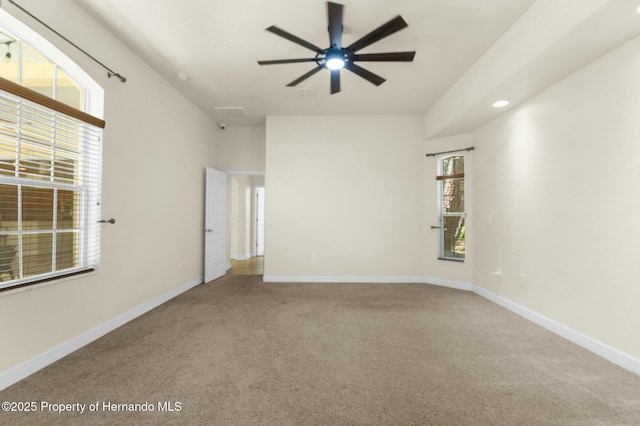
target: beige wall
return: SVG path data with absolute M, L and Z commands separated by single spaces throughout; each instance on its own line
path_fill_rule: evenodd
M 368 277 L 379 279 L 386 277 L 421 277 L 423 272 L 423 228 L 424 222 L 422 119 L 417 116 L 338 116 L 295 117 L 267 117 L 265 259 L 265 279 L 311 279 L 347 280 Z
M 640 38 L 636 38 L 567 78 L 474 133 L 474 190 L 475 283 L 512 301 L 590 337 L 636 357 L 640 357 L 640 286 L 637 281 L 640 276 L 640 200 L 638 187 L 640 180 L 640 79 Z M 499 268 L 503 270 L 501 280 L 492 273 Z
M 40 287 L 1 293 L 0 298 L 0 333 L 2 340 L 0 355 L 0 373 L 102 324 L 182 285 L 199 281 L 203 272 L 203 246 L 204 166 L 217 166 L 216 125 L 164 80 L 70 0 L 51 2 L 26 0 L 19 3 L 72 40 L 81 40 L 84 48 L 128 78 L 126 84 L 107 77 L 106 72 L 66 43 L 3 2 L 2 7 L 47 37 L 80 65 L 104 88 L 106 129 L 104 134 L 103 217 L 116 219 L 116 224 L 103 226 L 101 269 L 98 273 Z
M 219 169 L 227 171 L 265 171 L 265 127 L 228 126 L 223 130 L 219 130 L 218 138 L 219 142 Z

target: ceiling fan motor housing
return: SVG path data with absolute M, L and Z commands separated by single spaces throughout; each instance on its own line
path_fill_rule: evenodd
M 327 62 L 333 59 L 340 60 L 344 63 L 350 62 L 350 55 L 347 49 L 343 48 L 329 48 L 316 55 L 316 63 L 320 66 L 331 69 L 333 69 L 329 66 L 327 66 Z

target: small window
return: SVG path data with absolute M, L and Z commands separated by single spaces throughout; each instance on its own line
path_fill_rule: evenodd
M 438 184 L 440 220 L 439 258 L 444 260 L 465 261 L 465 204 L 464 189 L 465 185 L 464 162 L 464 156 L 450 156 L 439 160 L 439 172 L 437 178 Z

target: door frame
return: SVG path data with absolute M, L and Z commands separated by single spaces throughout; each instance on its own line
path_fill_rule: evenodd
M 258 199 L 258 190 L 262 188 L 263 196 L 263 206 L 266 198 L 265 194 L 266 192 L 264 183 L 263 185 L 253 185 L 253 198 L 254 202 L 253 215 L 253 239 L 252 256 L 264 256 L 264 214 L 265 212 L 263 207 L 263 221 L 262 246 L 263 244 L 262 254 L 258 254 L 258 237 L 259 233 L 258 228 L 258 222 L 259 202 L 255 201 Z

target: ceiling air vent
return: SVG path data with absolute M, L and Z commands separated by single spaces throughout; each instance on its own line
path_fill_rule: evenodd
M 315 97 L 314 90 L 312 89 L 297 89 L 297 94 L 298 98 L 305 99 L 310 99 Z
M 249 118 L 244 108 L 245 107 L 215 107 L 214 110 L 221 120 L 226 121 L 230 121 L 245 120 Z

